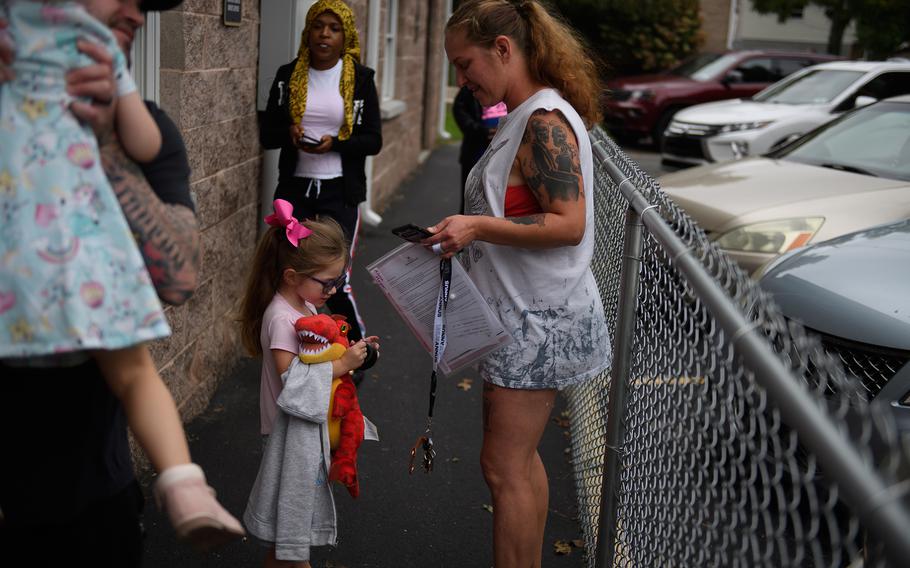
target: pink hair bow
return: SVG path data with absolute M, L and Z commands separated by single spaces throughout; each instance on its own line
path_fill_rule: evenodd
M 268 225 L 276 227 L 285 227 L 287 239 L 294 247 L 297 247 L 300 239 L 304 239 L 312 234 L 312 230 L 299 223 L 297 219 L 292 215 L 293 208 L 290 202 L 282 199 L 277 199 L 273 201 L 274 213 L 267 216 L 264 220 Z

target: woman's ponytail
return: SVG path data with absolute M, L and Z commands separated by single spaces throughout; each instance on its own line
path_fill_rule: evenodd
M 529 29 L 528 39 L 529 47 L 529 66 L 533 77 L 540 82 L 558 90 L 580 115 L 588 128 L 592 128 L 602 120 L 601 102 L 604 88 L 597 65 L 588 48 L 577 32 L 560 18 L 555 17 L 536 1 L 525 0 Z

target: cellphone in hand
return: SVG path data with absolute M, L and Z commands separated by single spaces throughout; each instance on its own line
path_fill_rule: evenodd
M 413 224 L 407 224 L 392 229 L 392 233 L 410 242 L 417 243 L 424 239 L 431 237 L 432 233 L 425 229 Z
M 318 140 L 304 135 L 298 139 L 298 143 L 302 146 L 310 148 L 314 148 L 322 144 L 322 140 Z

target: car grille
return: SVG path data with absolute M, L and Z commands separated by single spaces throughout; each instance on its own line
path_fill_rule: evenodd
M 609 99 L 620 102 L 629 100 L 631 96 L 632 91 L 627 90 L 623 89 L 614 89 L 609 92 Z
M 662 150 L 666 154 L 683 157 L 687 157 L 701 159 L 706 159 L 700 139 L 692 138 L 681 136 L 673 136 L 668 133 L 663 142 Z
M 723 126 L 717 125 L 710 125 L 684 122 L 672 120 L 666 131 L 667 136 L 681 136 L 696 138 L 707 138 L 717 135 Z
M 849 341 L 819 333 L 823 347 L 828 354 L 839 358 L 847 375 L 859 379 L 870 400 L 878 395 L 891 378 L 895 376 L 910 360 L 910 352 L 882 348 L 866 344 Z

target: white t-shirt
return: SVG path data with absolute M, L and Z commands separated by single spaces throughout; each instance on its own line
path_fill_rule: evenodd
M 308 71 L 308 79 L 306 108 L 300 124 L 307 137 L 319 140 L 325 135 L 337 136 L 344 121 L 344 103 L 340 91 L 340 83 L 343 65 L 340 58 L 338 62 L 333 68 L 326 70 L 317 70 L 310 67 Z M 342 176 L 342 165 L 340 153 L 330 151 L 324 154 L 314 154 L 298 151 L 298 157 L 295 176 L 316 179 L 332 179 Z
M 587 131 L 577 112 L 554 89 L 543 89 L 501 118 L 497 131 L 488 148 L 469 174 L 465 191 L 466 213 L 503 217 L 508 177 L 531 115 L 537 109 L 560 110 L 569 122 L 577 139 L 585 198 L 586 230 L 580 245 L 541 249 L 528 249 L 474 241 L 460 258 L 477 287 L 515 341 L 496 351 L 482 361 L 480 371 L 485 380 L 504 387 L 530 389 L 561 388 L 594 376 L 608 367 L 611 360 L 611 349 L 602 302 L 590 266 L 594 248 L 594 188 L 593 155 Z
M 260 343 L 262 350 L 260 401 L 260 432 L 264 435 L 269 435 L 278 412 L 277 399 L 283 388 L 283 383 L 270 350 L 277 349 L 299 354 L 299 342 L 294 325 L 298 318 L 316 313 L 316 307 L 308 303 L 309 314 L 298 312 L 280 293 L 276 293 L 264 313 L 260 336 Z

